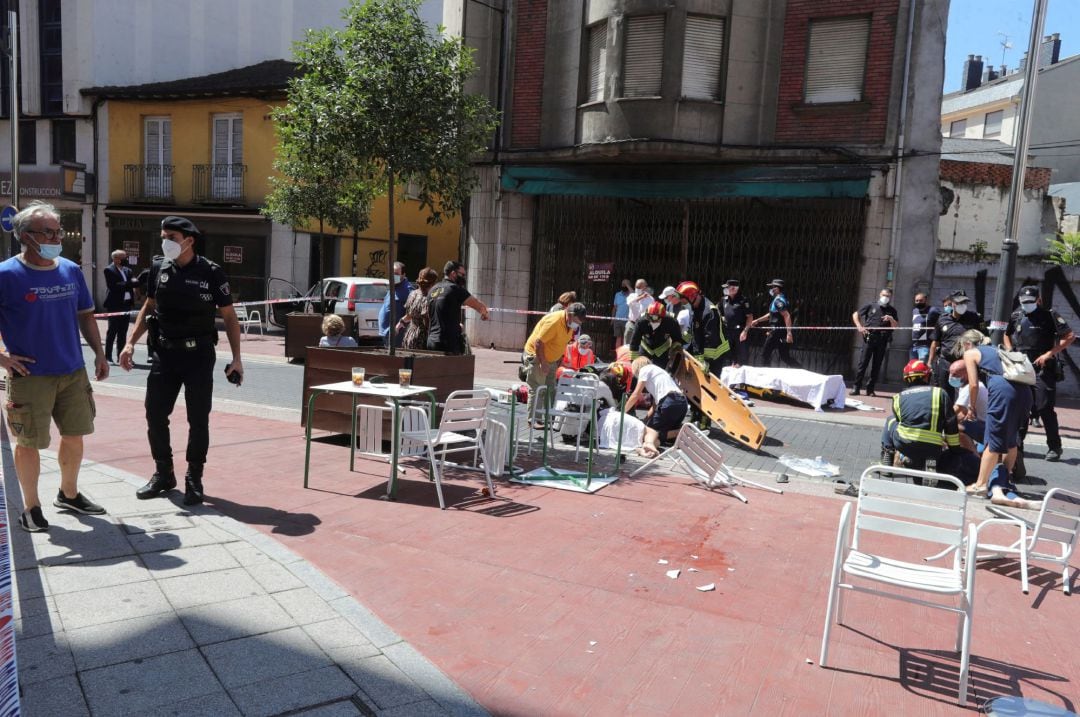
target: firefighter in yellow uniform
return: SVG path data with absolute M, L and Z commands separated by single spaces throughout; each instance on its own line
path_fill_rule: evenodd
M 668 315 L 663 302 L 655 302 L 649 306 L 644 315 L 635 325 L 630 344 L 631 360 L 644 355 L 655 365 L 670 372 L 674 371 L 677 366 L 676 362 L 682 350 L 683 338 L 677 320 Z

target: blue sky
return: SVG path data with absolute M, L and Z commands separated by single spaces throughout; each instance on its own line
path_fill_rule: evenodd
M 963 64 L 969 54 L 988 56 L 995 67 L 1002 64 L 1002 38 L 998 32 L 1006 33 L 1013 48 L 1005 51 L 1005 63 L 1011 70 L 1016 68 L 1027 47 L 1034 0 L 951 0 L 948 22 L 944 92 L 959 90 Z M 1049 0 L 1044 35 L 1060 32 L 1062 58 L 1080 53 L 1080 0 Z

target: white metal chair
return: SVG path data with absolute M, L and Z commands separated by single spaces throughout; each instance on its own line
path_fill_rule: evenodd
M 553 441 L 554 434 L 561 431 L 564 422 L 569 420 L 576 421 L 575 462 L 579 460 L 582 436 L 586 428 L 591 426 L 596 401 L 600 385 L 599 379 L 596 375 L 576 373 L 567 371 L 557 380 L 554 391 L 550 391 L 543 385 L 536 389 L 533 406 L 533 417 L 544 419 L 548 425 L 548 438 Z M 529 453 L 532 453 L 532 438 L 530 429 Z M 595 427 L 591 427 L 590 439 L 594 439 Z M 559 408 L 562 404 L 566 408 Z
M 438 428 L 432 430 L 427 412 L 418 406 L 407 406 L 404 411 L 418 428 L 414 430 L 401 430 L 402 454 L 408 449 L 417 444 L 425 449 L 430 461 L 432 477 L 435 483 L 441 510 L 446 508 L 442 490 L 442 469 L 447 453 L 465 451 L 479 453 L 491 497 L 496 493 L 491 478 L 492 463 L 488 458 L 484 438 L 490 396 L 485 390 L 460 390 L 449 394 L 441 414 Z
M 995 524 L 1019 527 L 1019 539 L 1009 545 L 998 545 L 984 542 L 979 544 L 978 560 L 994 559 L 1010 555 L 1017 555 L 1021 566 L 1021 585 L 1023 593 L 1029 593 L 1028 564 L 1032 559 L 1053 563 L 1062 567 L 1063 592 L 1070 595 L 1069 561 L 1080 539 L 1080 492 L 1054 487 L 1044 498 L 1038 517 L 1028 536 L 1028 524 L 1018 519 L 994 518 L 982 522 L 978 527 L 980 533 L 985 526 Z M 1057 552 L 1045 552 L 1055 546 Z M 991 551 L 984 554 L 983 550 Z
M 261 314 L 258 310 L 253 310 L 249 311 L 247 307 L 243 305 L 236 305 L 234 308 L 236 316 L 245 336 L 246 336 L 249 327 L 253 326 L 257 326 L 261 337 L 263 334 L 263 322 Z
M 674 445 L 645 463 L 629 475 L 633 477 L 663 460 L 669 460 L 676 466 L 681 467 L 694 479 L 710 489 L 719 487 L 727 490 L 745 504 L 749 501 L 736 489 L 736 485 L 742 484 L 781 494 L 782 490 L 740 478 L 724 463 L 723 450 L 707 434 L 692 424 L 685 422 L 677 435 Z
M 843 601 L 841 590 L 857 591 L 957 613 L 960 617 L 955 646 L 961 657 L 958 698 L 960 705 L 965 705 L 967 697 L 975 572 L 976 527 L 965 525 L 966 494 L 962 483 L 952 476 L 873 465 L 861 475 L 853 532 L 850 527 L 852 506 L 848 501 L 842 509 L 829 588 L 828 604 L 819 663 L 823 667 L 827 666 L 828 642 L 834 617 L 841 624 Z M 938 555 L 947 558 L 945 565 L 931 565 L 865 552 L 860 544 L 866 533 L 879 533 L 914 541 L 933 543 L 946 548 Z M 955 491 L 898 482 L 880 477 L 884 471 L 898 477 L 934 478 L 940 483 L 954 484 Z M 959 605 L 916 597 L 889 588 L 918 591 L 934 596 L 959 596 Z M 869 581 L 877 587 L 854 584 L 853 580 Z
M 384 438 L 383 424 L 385 419 L 393 414 L 393 405 L 389 402 L 383 405 L 359 404 L 356 408 L 356 439 L 351 446 L 353 463 L 357 454 L 369 459 L 390 460 L 392 455 L 382 449 Z M 400 414 L 401 432 L 423 430 L 415 411 L 402 410 Z M 402 440 L 399 449 L 399 458 L 423 456 L 426 449 L 424 445 L 413 441 Z M 399 401 L 401 408 L 416 406 L 427 418 L 430 404 L 425 401 Z M 405 471 L 399 466 L 399 471 Z

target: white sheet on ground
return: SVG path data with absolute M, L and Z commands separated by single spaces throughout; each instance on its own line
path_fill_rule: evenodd
M 743 366 L 736 368 L 728 366 L 724 368 L 720 377 L 722 383 L 728 386 L 741 384 L 780 391 L 799 400 L 809 404 L 819 411 L 832 399 L 832 408 L 841 409 L 845 407 L 846 389 L 842 375 L 822 375 L 804 369 L 774 368 Z
M 617 446 L 619 430 L 620 411 L 607 409 L 599 415 L 600 435 L 600 448 L 614 450 Z M 623 432 L 622 449 L 624 453 L 631 452 L 642 444 L 645 428 L 644 422 L 632 415 L 628 414 L 623 419 Z

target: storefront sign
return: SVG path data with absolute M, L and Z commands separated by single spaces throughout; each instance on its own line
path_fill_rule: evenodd
M 243 247 L 239 246 L 231 246 L 227 245 L 223 247 L 224 253 L 224 263 L 239 264 L 243 263 Z
M 587 263 L 587 281 L 594 282 L 603 283 L 611 281 L 611 277 L 613 272 L 613 262 L 605 263 Z
M 51 170 L 19 170 L 19 198 L 36 199 L 73 199 L 85 202 L 88 189 L 88 177 L 83 165 L 66 163 Z M 12 191 L 11 172 L 1 172 L 0 177 L 0 196 L 11 196 Z
M 129 266 L 136 266 L 138 263 L 140 251 L 140 244 L 136 241 L 123 241 L 123 249 L 127 255 L 128 262 Z

